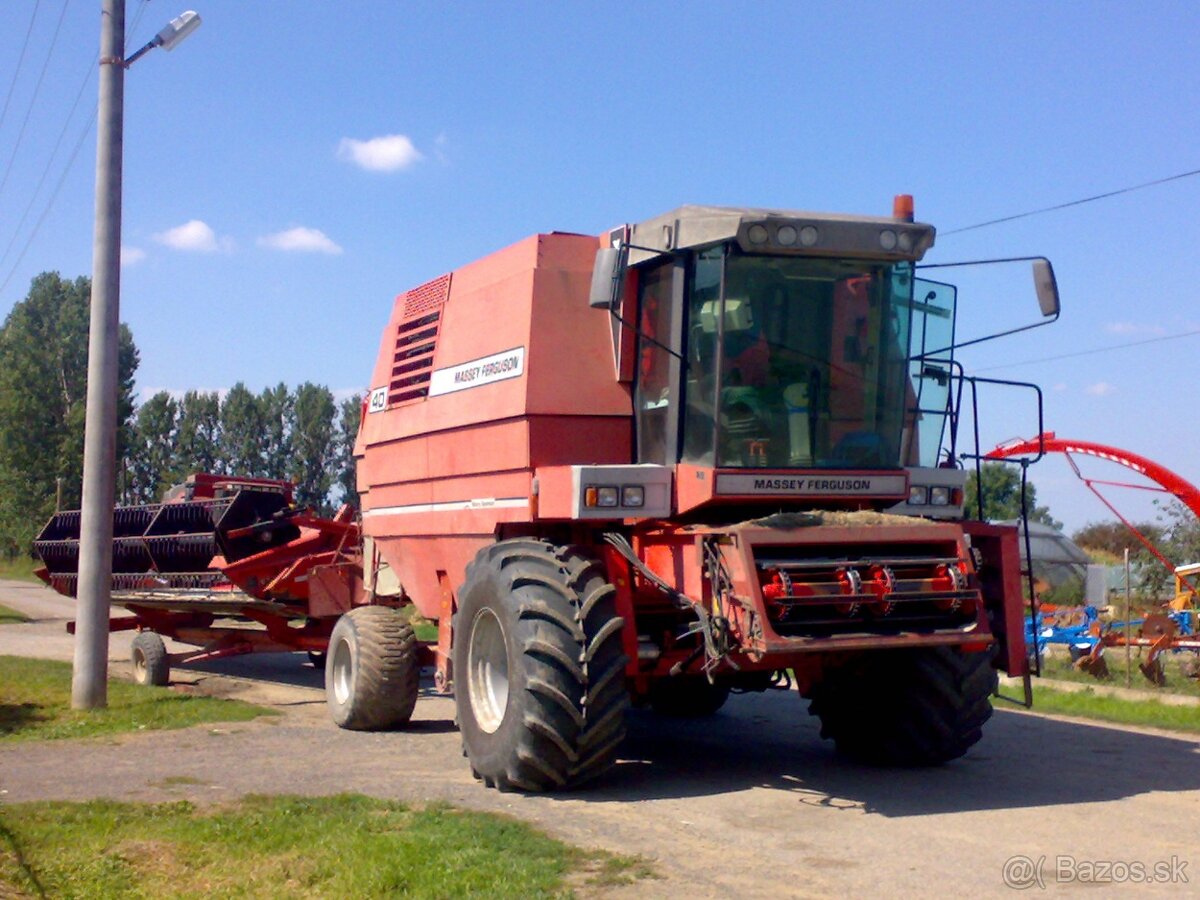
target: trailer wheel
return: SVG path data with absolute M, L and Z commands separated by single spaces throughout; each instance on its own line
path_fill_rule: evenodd
M 417 642 L 411 627 L 397 609 L 379 606 L 367 606 L 354 609 L 340 617 L 331 634 L 325 668 L 326 699 L 334 721 L 340 727 L 353 730 L 376 730 L 399 726 L 410 719 L 417 698 L 420 668 L 417 657 Z
M 169 682 L 170 666 L 169 657 L 163 639 L 157 633 L 150 631 L 141 631 L 134 637 L 131 647 L 131 658 L 135 683 L 142 685 L 166 686 Z
M 982 727 L 992 714 L 991 697 L 997 682 L 989 653 L 962 653 L 948 646 L 908 651 L 879 651 L 862 655 L 852 663 L 831 673 L 814 689 L 809 713 L 820 717 L 822 737 L 834 739 L 839 753 L 873 765 L 913 766 L 937 765 L 961 756 L 982 737 Z
M 577 551 L 531 538 L 501 542 L 482 550 L 468 567 L 456 615 L 453 648 L 457 718 L 473 774 L 490 787 L 539 791 L 577 787 L 608 770 L 625 735 L 625 714 L 629 700 L 624 681 L 626 660 L 621 641 L 622 619 L 616 615 L 613 590 L 600 566 Z
M 730 689 L 727 685 L 712 685 L 706 678 L 697 676 L 678 676 L 658 679 L 651 683 L 649 695 L 650 704 L 654 711 L 661 715 L 678 718 L 699 718 L 711 716 L 721 709 L 729 697 Z

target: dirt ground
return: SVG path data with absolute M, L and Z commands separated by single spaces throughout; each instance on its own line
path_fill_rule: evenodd
M 466 807 L 514 814 L 571 843 L 652 857 L 662 877 L 616 893 L 650 897 L 770 897 L 856 895 L 874 892 L 913 897 L 952 891 L 989 896 L 1011 893 L 1004 876 L 1059 890 L 1102 875 L 1135 892 L 1180 895 L 1200 882 L 1200 857 L 1193 824 L 1200 805 L 1200 739 L 1104 726 L 1002 710 L 994 716 L 981 743 L 960 761 L 932 770 L 882 770 L 853 765 L 836 757 L 799 699 L 781 692 L 735 697 L 716 717 L 700 722 L 666 722 L 640 710 L 631 716 L 630 733 L 614 771 L 590 791 L 533 796 L 492 792 L 473 781 L 461 753 L 450 700 L 426 690 L 410 728 L 390 733 L 354 733 L 337 730 L 325 712 L 320 674 L 296 654 L 225 660 L 173 672 L 173 680 L 275 706 L 285 714 L 270 721 L 140 734 L 117 739 L 18 744 L 0 748 L 0 803 L 38 799 L 223 800 L 254 792 L 323 794 L 350 791 L 409 801 L 440 799 Z M 33 624 L 0 626 L 0 653 L 70 659 L 71 641 L 62 629 L 71 605 L 36 586 L 0 581 L 0 603 L 35 616 Z M 114 671 L 125 665 L 129 633 L 113 634 Z M 1138 863 L 1171 883 L 1140 884 Z

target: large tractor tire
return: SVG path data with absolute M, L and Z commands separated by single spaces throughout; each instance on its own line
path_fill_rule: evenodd
M 378 730 L 399 726 L 410 719 L 418 694 L 420 669 L 415 634 L 399 610 L 380 606 L 364 606 L 352 610 L 339 618 L 330 638 L 325 669 L 326 698 L 333 719 L 340 727 L 353 730 Z
M 681 676 L 657 679 L 651 684 L 649 699 L 652 709 L 659 715 L 677 718 L 701 718 L 713 715 L 722 708 L 731 693 L 728 685 L 713 685 L 703 676 Z
M 814 689 L 809 713 L 820 717 L 822 737 L 834 739 L 839 752 L 868 764 L 898 766 L 934 766 L 961 756 L 982 737 L 982 727 L 992 714 L 991 697 L 997 683 L 989 652 L 963 653 L 949 646 L 917 650 L 885 651 L 864 654 L 854 662 L 831 673 Z
M 622 619 L 616 615 L 613 590 L 600 566 L 577 551 L 531 538 L 500 542 L 482 550 L 468 568 L 455 619 L 453 663 L 457 715 L 465 751 L 475 776 L 491 787 L 537 791 L 574 788 L 604 773 L 611 765 L 625 734 L 625 714 L 629 700 L 624 680 L 626 660 L 621 641 Z
M 150 631 L 140 631 L 133 639 L 131 647 L 131 658 L 135 683 L 142 685 L 164 686 L 169 683 L 170 661 L 163 639 L 157 633 Z

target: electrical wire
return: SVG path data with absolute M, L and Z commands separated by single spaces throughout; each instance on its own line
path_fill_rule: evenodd
M 63 141 L 69 129 L 77 108 L 95 72 L 98 59 L 98 54 L 89 63 L 72 105 L 61 130 L 25 209 L 0 259 L 0 270 L 8 259 L 12 249 L 21 233 L 56 160 Z M 87 127 L 90 132 L 91 125 Z
M 90 62 L 62 128 L 29 202 L 0 259 L 0 272 L 23 228 L 49 174 L 76 110 L 95 72 L 99 57 L 98 53 Z M 54 189 L 12 267 L 0 285 L 0 292 L 10 283 L 45 220 L 53 207 L 68 174 L 72 168 L 85 141 L 94 126 L 97 113 L 95 108 L 82 133 L 78 139 Z M 149 0 L 142 0 L 126 34 L 134 34 L 149 4 Z
M 3 107 L 0 111 L 0 129 L 2 129 L 4 121 L 7 115 L 14 90 L 22 69 L 30 39 L 40 5 L 40 0 L 36 0 L 29 24 L 8 91 L 6 95 Z
M 1200 335 L 1200 328 L 1176 334 L 1163 336 L 1068 353 L 1045 357 L 1030 359 L 998 365 L 973 369 L 976 372 L 994 371 L 1039 363 L 1055 361 L 1089 355 L 1093 355 L 1123 349 L 1181 339 Z
M 95 123 L 97 113 L 95 109 L 84 130 L 80 135 L 61 175 L 47 203 L 7 276 L 0 285 L 0 293 L 6 288 L 12 279 L 20 265 L 52 208 L 83 145 L 90 133 Z
M 1170 176 L 1068 202 L 1002 217 L 939 233 L 939 237 L 944 237 L 1054 211 L 1060 210 L 1128 193 L 1190 177 L 1200 175 L 1200 168 Z
M 22 143 L 26 128 L 36 103 L 57 42 L 70 0 L 64 0 L 61 12 L 56 25 L 46 57 L 39 75 L 27 110 L 21 125 L 3 177 L 0 181 L 0 194 L 1 196 L 13 170 L 13 165 Z

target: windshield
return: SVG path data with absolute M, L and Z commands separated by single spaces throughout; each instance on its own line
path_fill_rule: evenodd
M 697 254 L 688 292 L 686 322 L 682 459 L 689 462 L 726 467 L 869 468 L 900 466 L 916 448 L 906 446 L 916 399 L 908 362 L 913 283 L 911 265 L 854 260 L 744 255 L 723 245 Z

